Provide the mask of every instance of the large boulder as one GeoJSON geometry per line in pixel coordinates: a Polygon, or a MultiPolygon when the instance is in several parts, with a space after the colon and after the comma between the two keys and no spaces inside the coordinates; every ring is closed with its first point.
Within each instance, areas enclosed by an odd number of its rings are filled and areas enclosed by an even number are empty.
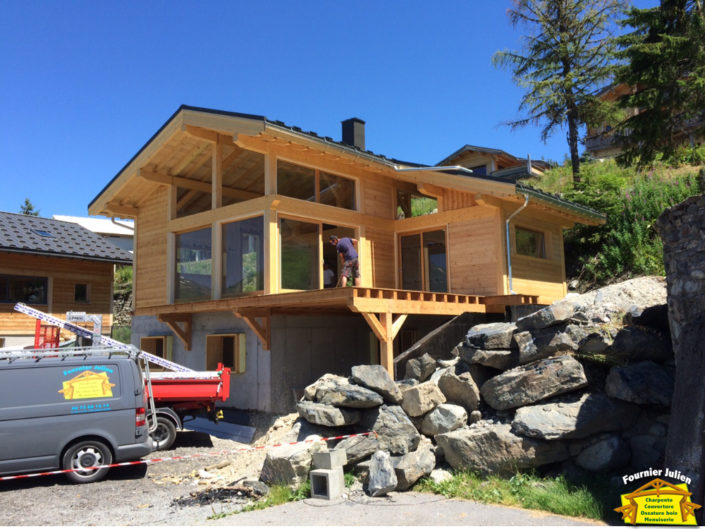
{"type": "Polygon", "coordinates": [[[658,362],[663,362],[673,358],[673,352],[670,340],[661,332],[651,328],[633,325],[622,328],[618,331],[611,346],[606,353],[621,360],[631,361],[650,360],[658,362]]]}
{"type": "Polygon", "coordinates": [[[422,433],[429,436],[433,436],[440,433],[445,433],[466,426],[468,421],[468,413],[464,407],[452,404],[441,404],[424,416],[420,428],[422,433]]]}
{"type": "Polygon", "coordinates": [[[326,373],[304,389],[303,395],[303,399],[310,401],[314,401],[317,399],[317,395],[320,389],[322,394],[331,389],[344,384],[348,383],[348,379],[342,376],[326,373]]]}
{"type": "Polygon", "coordinates": [[[369,495],[375,497],[385,495],[395,489],[398,483],[396,474],[391,461],[390,454],[381,450],[373,453],[369,466],[369,474],[367,486],[367,491],[369,495]]]}
{"type": "MultiPolygon", "coordinates": [[[[379,449],[388,451],[394,455],[402,455],[415,450],[419,443],[421,436],[414,425],[401,407],[385,405],[378,408],[365,411],[359,425],[369,431],[376,432],[379,449]]],[[[351,453],[348,451],[349,459],[351,453]]]]}
{"type": "Polygon", "coordinates": [[[519,436],[512,432],[510,424],[492,424],[482,421],[467,428],[436,435],[435,440],[443,452],[446,461],[456,470],[471,470],[486,474],[495,474],[510,475],[521,469],[533,468],[546,464],[565,460],[570,456],[566,444],[561,441],[548,442],[519,436]]]}
{"type": "Polygon", "coordinates": [[[497,323],[489,323],[476,325],[469,330],[466,337],[466,345],[481,349],[494,349],[505,350],[510,348],[511,344],[512,335],[516,329],[515,323],[505,323],[499,322],[497,323]]]}
{"type": "Polygon", "coordinates": [[[409,360],[406,365],[405,378],[407,379],[412,378],[422,382],[428,379],[433,373],[437,366],[436,361],[429,353],[424,353],[422,356],[409,360]]]}
{"type": "Polygon", "coordinates": [[[331,379],[331,383],[323,387],[319,387],[316,392],[316,401],[322,403],[338,407],[361,408],[370,408],[382,405],[383,401],[382,396],[371,390],[349,382],[346,378],[341,379],[331,379]]]}
{"type": "Polygon", "coordinates": [[[595,472],[601,472],[613,470],[622,467],[628,463],[631,455],[629,445],[618,435],[611,434],[602,437],[582,450],[575,459],[576,464],[584,469],[595,472]]]}
{"type": "Polygon", "coordinates": [[[390,403],[397,404],[401,402],[402,396],[401,391],[384,367],[380,365],[360,365],[352,367],[352,380],[356,383],[379,394],[390,403]]]}
{"type": "Polygon", "coordinates": [[[561,326],[531,331],[518,332],[514,334],[513,338],[518,354],[517,363],[521,365],[559,353],[573,352],[578,350],[578,345],[574,342],[573,337],[570,332],[572,326],[561,326]]]}
{"type": "Polygon", "coordinates": [[[650,361],[639,362],[639,363],[623,367],[613,367],[608,374],[606,381],[606,393],[613,397],[638,404],[654,404],[662,406],[670,406],[674,388],[674,377],[665,367],[650,361]]]}
{"type": "Polygon", "coordinates": [[[396,490],[403,491],[410,489],[419,479],[430,474],[434,470],[436,463],[436,459],[434,453],[428,448],[419,448],[418,450],[399,457],[393,457],[392,461],[397,480],[396,490]]]}
{"type": "Polygon", "coordinates": [[[310,423],[323,426],[331,427],[335,427],[356,424],[360,419],[360,412],[355,410],[340,408],[325,404],[307,401],[301,401],[297,403],[297,411],[301,417],[310,423]]]}
{"type": "Polygon", "coordinates": [[[335,449],[337,450],[341,449],[345,451],[347,459],[347,464],[352,465],[361,461],[369,457],[375,452],[380,449],[380,443],[378,439],[375,435],[370,435],[368,436],[362,436],[350,437],[342,440],[336,445],[335,449]]]}
{"type": "Polygon", "coordinates": [[[516,325],[517,330],[521,331],[542,329],[560,324],[571,319],[574,315],[578,306],[575,302],[565,299],[554,303],[527,316],[517,320],[516,325]]]}
{"type": "Polygon", "coordinates": [[[587,385],[587,380],[582,365],[576,360],[569,356],[560,356],[539,360],[507,371],[489,380],[483,384],[480,390],[481,395],[489,405],[498,410],[504,410],[532,404],[546,398],[578,389],[587,385]]]}
{"type": "Polygon", "coordinates": [[[447,400],[437,385],[431,382],[425,382],[404,390],[403,393],[403,399],[401,405],[404,411],[411,417],[418,417],[425,414],[440,404],[447,400]]]}
{"type": "Polygon", "coordinates": [[[512,430],[516,433],[530,437],[547,440],[583,438],[599,432],[627,429],[635,422],[639,411],[637,407],[618,400],[614,400],[601,393],[593,393],[580,396],[565,396],[557,398],[551,402],[532,405],[518,408],[512,423],[512,430]]]}
{"type": "Polygon", "coordinates": [[[267,452],[260,476],[260,480],[269,484],[285,484],[296,487],[306,481],[311,467],[313,453],[327,450],[327,443],[317,436],[306,439],[313,442],[300,443],[293,445],[287,445],[271,448],[267,452]]]}
{"type": "Polygon", "coordinates": [[[449,368],[438,380],[438,387],[448,402],[461,405],[466,409],[468,413],[478,409],[480,398],[480,392],[470,372],[462,372],[458,375],[456,369],[449,368]]]}
{"type": "Polygon", "coordinates": [[[463,361],[470,365],[477,364],[497,369],[504,370],[514,367],[518,365],[519,355],[518,351],[509,349],[501,350],[480,349],[469,346],[465,346],[458,349],[460,355],[463,361]]]}

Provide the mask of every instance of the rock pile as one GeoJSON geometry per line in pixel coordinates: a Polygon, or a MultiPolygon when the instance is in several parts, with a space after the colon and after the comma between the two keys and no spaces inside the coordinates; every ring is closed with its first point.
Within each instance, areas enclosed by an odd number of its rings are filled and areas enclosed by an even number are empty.
{"type": "MultiPolygon", "coordinates": [[[[369,472],[368,493],[379,495],[391,490],[405,490],[439,466],[502,474],[559,463],[565,470],[577,466],[589,471],[610,471],[629,466],[639,469],[656,465],[663,456],[673,388],[673,362],[667,323],[665,282],[658,278],[642,278],[580,296],[569,297],[512,323],[478,324],[468,330],[466,339],[453,350],[454,359],[437,361],[427,354],[406,363],[406,379],[394,382],[382,366],[355,366],[350,377],[326,374],[306,389],[297,410],[312,432],[325,437],[331,427],[341,434],[374,430],[378,436],[354,437],[339,442],[335,448],[346,449],[348,464],[369,472]]],[[[273,481],[272,469],[283,465],[265,462],[264,476],[273,481]]],[[[295,465],[302,465],[299,453],[295,465]]]]}

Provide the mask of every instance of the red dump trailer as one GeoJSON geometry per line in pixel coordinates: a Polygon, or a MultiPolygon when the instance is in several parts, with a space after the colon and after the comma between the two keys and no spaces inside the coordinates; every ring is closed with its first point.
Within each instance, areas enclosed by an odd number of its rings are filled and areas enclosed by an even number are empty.
{"type": "Polygon", "coordinates": [[[168,449],[175,441],[177,429],[183,429],[183,422],[185,417],[204,412],[210,420],[216,421],[222,417],[222,411],[215,409],[216,402],[224,402],[229,398],[230,390],[230,369],[219,364],[216,371],[193,372],[182,372],[154,371],[150,372],[151,386],[151,394],[154,400],[157,418],[157,427],[151,434],[158,450],[168,449]]]}

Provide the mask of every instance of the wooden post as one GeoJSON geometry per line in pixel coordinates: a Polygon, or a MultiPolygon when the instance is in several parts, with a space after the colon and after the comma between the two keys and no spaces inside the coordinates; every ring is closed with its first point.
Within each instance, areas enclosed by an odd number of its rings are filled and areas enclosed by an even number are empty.
{"type": "Polygon", "coordinates": [[[394,339],[403,325],[408,315],[406,314],[399,315],[395,320],[391,312],[387,312],[381,313],[379,319],[372,313],[361,312],[363,317],[370,327],[373,332],[380,342],[380,364],[385,368],[394,380],[394,354],[393,343],[394,339]]]}

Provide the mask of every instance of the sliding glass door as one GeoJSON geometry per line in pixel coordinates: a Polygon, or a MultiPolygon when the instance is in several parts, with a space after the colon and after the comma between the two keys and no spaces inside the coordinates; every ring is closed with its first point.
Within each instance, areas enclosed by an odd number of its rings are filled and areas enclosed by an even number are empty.
{"type": "Polygon", "coordinates": [[[423,290],[437,292],[447,292],[447,257],[445,235],[444,229],[400,236],[401,268],[401,285],[403,290],[423,290]]]}

